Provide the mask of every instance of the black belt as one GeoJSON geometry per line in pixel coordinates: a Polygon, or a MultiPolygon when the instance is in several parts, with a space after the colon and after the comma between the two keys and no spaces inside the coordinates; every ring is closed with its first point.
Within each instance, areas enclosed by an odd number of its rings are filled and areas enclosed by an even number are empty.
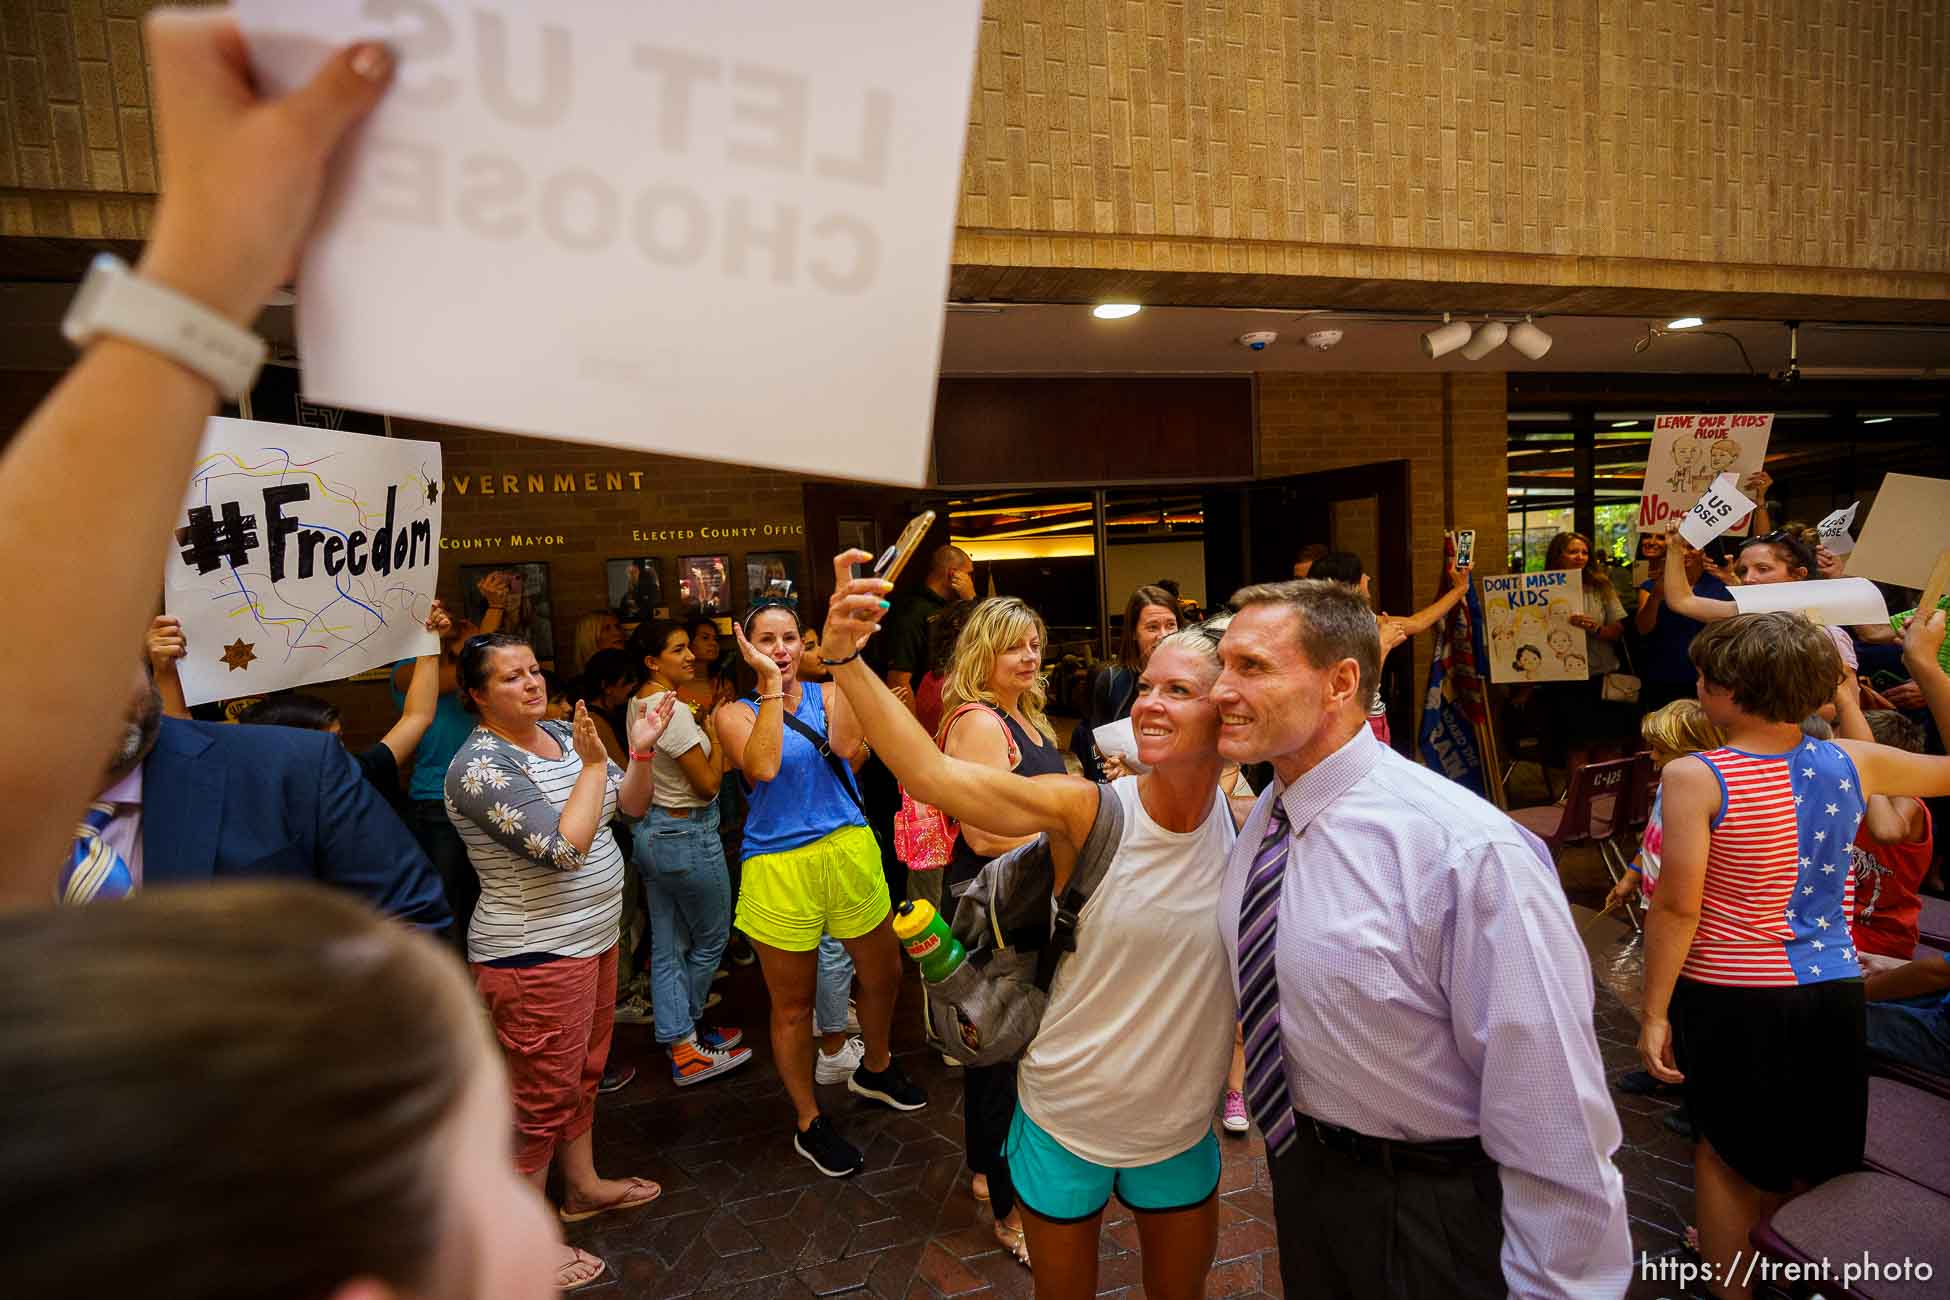
{"type": "Polygon", "coordinates": [[[1319,1144],[1347,1155],[1358,1163],[1375,1165],[1388,1172],[1405,1171],[1448,1174],[1462,1172],[1494,1164],[1485,1151],[1479,1137],[1473,1137],[1417,1142],[1379,1138],[1329,1123],[1295,1111],[1296,1131],[1299,1136],[1312,1136],[1319,1144]]]}

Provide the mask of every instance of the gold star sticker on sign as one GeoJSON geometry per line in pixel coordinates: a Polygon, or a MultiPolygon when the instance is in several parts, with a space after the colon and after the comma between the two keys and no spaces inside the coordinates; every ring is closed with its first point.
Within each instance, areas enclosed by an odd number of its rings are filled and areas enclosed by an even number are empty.
{"type": "Polygon", "coordinates": [[[256,657],[254,653],[254,643],[248,643],[240,639],[225,647],[222,659],[230,671],[247,670],[249,665],[256,657]]]}

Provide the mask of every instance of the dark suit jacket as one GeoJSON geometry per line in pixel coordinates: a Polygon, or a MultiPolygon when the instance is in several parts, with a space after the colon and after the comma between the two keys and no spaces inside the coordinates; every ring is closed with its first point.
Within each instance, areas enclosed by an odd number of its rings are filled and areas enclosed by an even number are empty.
{"type": "Polygon", "coordinates": [[[443,929],[452,922],[439,878],[407,827],[366,780],[337,737],[327,733],[277,726],[244,726],[163,718],[157,744],[143,763],[142,866],[144,888],[229,878],[307,877],[364,897],[383,912],[424,928],[443,929]]]}

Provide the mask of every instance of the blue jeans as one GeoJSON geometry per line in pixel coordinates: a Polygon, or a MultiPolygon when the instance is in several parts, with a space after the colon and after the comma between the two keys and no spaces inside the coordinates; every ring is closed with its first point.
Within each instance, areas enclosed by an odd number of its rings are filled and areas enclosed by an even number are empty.
{"type": "Polygon", "coordinates": [[[718,833],[718,813],[716,803],[693,809],[687,818],[676,817],[656,807],[633,828],[633,853],[643,881],[652,934],[651,985],[656,1040],[665,1046],[679,1041],[695,1029],[710,992],[710,986],[729,937],[731,914],[730,880],[718,833]]]}
{"type": "Polygon", "coordinates": [[[1950,994],[1938,992],[1898,1001],[1871,1002],[1867,1005],[1866,1042],[1870,1054],[1936,1073],[1950,1075],[1950,994]]]}
{"type": "Polygon", "coordinates": [[[828,934],[822,934],[819,945],[815,1005],[815,1032],[819,1034],[843,1032],[846,1024],[850,989],[855,967],[842,943],[828,934]]]}

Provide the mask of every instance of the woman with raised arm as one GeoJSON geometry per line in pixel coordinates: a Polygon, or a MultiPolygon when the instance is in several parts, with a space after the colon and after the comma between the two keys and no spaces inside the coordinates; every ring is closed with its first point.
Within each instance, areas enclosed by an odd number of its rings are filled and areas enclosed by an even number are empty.
{"type": "MultiPolygon", "coordinates": [[[[1759,533],[1741,542],[1733,571],[1741,585],[1751,586],[1803,581],[1819,577],[1817,562],[1811,548],[1801,539],[1783,530],[1759,533]]],[[[1675,613],[1707,625],[1737,616],[1741,610],[1734,600],[1698,596],[1687,578],[1682,547],[1672,544],[1679,525],[1675,522],[1668,525],[1668,544],[1664,564],[1664,603],[1675,613]]],[[[1824,625],[1824,630],[1834,644],[1844,667],[1852,674],[1858,669],[1858,657],[1852,640],[1843,628],[1824,625]]],[[[1833,704],[1823,704],[1823,717],[1834,717],[1833,704]]]]}
{"type": "Polygon", "coordinates": [[[1005,1150],[1040,1298],[1062,1300],[1095,1295],[1103,1213],[1113,1192],[1136,1213],[1145,1294],[1163,1300],[1201,1297],[1216,1247],[1219,1150],[1211,1115],[1232,1055],[1236,1006],[1228,951],[1215,918],[1226,860],[1236,835],[1233,811],[1220,795],[1219,712],[1209,693],[1219,674],[1216,631],[1207,626],[1174,633],[1158,643],[1141,675],[1131,715],[1146,773],[1102,786],[1069,775],[1026,776],[942,753],[904,705],[856,657],[884,609],[885,582],[851,578],[850,564],[873,557],[854,550],[835,558],[836,589],[822,643],[836,682],[869,741],[914,797],[999,836],[1049,835],[1057,892],[1064,889],[1104,798],[1120,799],[1127,829],[1107,873],[1080,913],[1076,950],[1059,963],[1040,1030],[1019,1063],[1019,1098],[1005,1150]]]}
{"type": "Polygon", "coordinates": [[[901,972],[879,847],[862,809],[851,766],[866,752],[858,724],[833,685],[798,681],[803,647],[799,617],[792,605],[761,600],[735,629],[739,651],[759,680],[756,696],[721,705],[715,724],[729,764],[741,773],[751,792],[741,848],[742,881],[733,922],[755,948],[772,1005],[771,1032],[775,1062],[796,1111],[793,1148],[827,1177],[848,1177],[863,1168],[864,1158],[821,1114],[814,1092],[813,1026],[821,937],[827,933],[844,945],[857,970],[864,1057],[846,1078],[847,1090],[900,1111],[920,1110],[928,1100],[891,1059],[890,1028],[901,972]]]}

